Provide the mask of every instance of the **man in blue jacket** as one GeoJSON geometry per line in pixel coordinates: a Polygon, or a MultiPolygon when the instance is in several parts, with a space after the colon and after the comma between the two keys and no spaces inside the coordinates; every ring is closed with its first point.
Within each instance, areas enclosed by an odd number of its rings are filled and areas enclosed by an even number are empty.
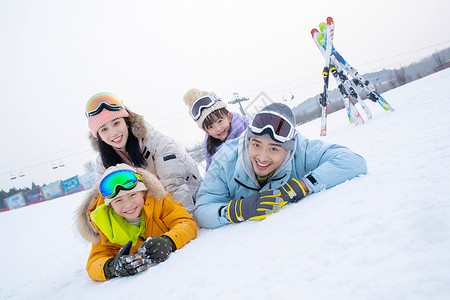
{"type": "Polygon", "coordinates": [[[273,214],[286,204],[298,201],[309,194],[317,192],[344,182],[366,172],[367,168],[365,160],[360,156],[344,146],[329,144],[319,140],[308,140],[295,130],[295,118],[291,109],[286,105],[279,103],[274,103],[267,106],[254,116],[246,131],[242,134],[240,138],[226,143],[215,155],[211,165],[204,178],[197,195],[194,216],[199,226],[207,228],[215,228],[228,224],[251,220],[263,219],[273,214]]]}

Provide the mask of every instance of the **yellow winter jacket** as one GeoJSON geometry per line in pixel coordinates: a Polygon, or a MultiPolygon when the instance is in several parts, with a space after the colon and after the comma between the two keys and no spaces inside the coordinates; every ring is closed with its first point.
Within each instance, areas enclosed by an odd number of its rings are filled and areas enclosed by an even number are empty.
{"type": "MultiPolygon", "coordinates": [[[[175,202],[169,193],[167,193],[154,175],[142,169],[138,169],[138,173],[142,175],[144,183],[148,189],[143,208],[143,213],[145,220],[145,238],[153,236],[159,236],[164,235],[170,237],[175,244],[178,250],[196,236],[197,232],[197,225],[193,218],[179,202],[175,202]]],[[[105,235],[92,221],[90,217],[91,213],[98,207],[104,203],[104,199],[98,193],[98,185],[89,194],[78,210],[76,224],[81,236],[92,243],[92,246],[86,267],[89,277],[95,280],[104,281],[106,280],[103,268],[106,261],[110,258],[116,256],[123,245],[110,242],[105,235]]],[[[132,247],[130,253],[136,253],[138,249],[146,239],[139,237],[136,245],[132,247]]]]}

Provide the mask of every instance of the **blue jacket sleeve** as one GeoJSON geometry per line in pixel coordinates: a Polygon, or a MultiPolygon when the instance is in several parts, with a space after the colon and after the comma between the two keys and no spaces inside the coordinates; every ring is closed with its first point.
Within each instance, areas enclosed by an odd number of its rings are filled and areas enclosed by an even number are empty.
{"type": "Polygon", "coordinates": [[[312,192],[318,192],[326,188],[330,188],[367,172],[367,167],[365,159],[344,146],[333,144],[328,144],[319,140],[308,140],[301,144],[304,155],[303,160],[306,173],[313,177],[306,176],[304,180],[312,192]]]}
{"type": "Polygon", "coordinates": [[[211,165],[204,178],[197,195],[195,210],[193,215],[200,227],[209,228],[216,228],[230,223],[226,217],[220,215],[221,209],[229,204],[230,198],[230,194],[226,180],[222,175],[225,174],[225,170],[213,160],[211,165]]]}

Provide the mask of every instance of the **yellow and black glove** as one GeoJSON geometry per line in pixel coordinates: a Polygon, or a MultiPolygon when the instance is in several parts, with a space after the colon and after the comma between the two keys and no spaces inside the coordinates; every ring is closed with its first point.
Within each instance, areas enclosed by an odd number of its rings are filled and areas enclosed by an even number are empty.
{"type": "Polygon", "coordinates": [[[280,208],[288,202],[282,200],[279,190],[269,190],[267,191],[261,192],[247,197],[235,200],[231,200],[228,205],[227,212],[227,219],[233,223],[241,222],[247,220],[253,220],[264,219],[267,217],[280,210],[280,208]]]}
{"type": "Polygon", "coordinates": [[[288,203],[293,203],[297,202],[301,199],[307,195],[307,193],[298,180],[294,178],[292,178],[284,185],[278,189],[274,190],[273,190],[275,194],[280,196],[282,199],[288,203]],[[280,191],[278,195],[278,192],[275,191],[280,191]]]}

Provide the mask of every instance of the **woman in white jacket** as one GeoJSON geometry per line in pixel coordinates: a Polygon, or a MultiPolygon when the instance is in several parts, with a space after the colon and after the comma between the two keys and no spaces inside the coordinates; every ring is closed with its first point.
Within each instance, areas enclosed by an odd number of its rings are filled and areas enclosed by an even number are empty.
{"type": "Polygon", "coordinates": [[[132,112],[124,106],[121,100],[109,93],[98,93],[91,97],[86,106],[86,114],[90,131],[90,138],[94,149],[99,152],[96,163],[97,178],[101,176],[108,167],[121,163],[125,163],[129,165],[146,169],[155,175],[176,201],[180,201],[191,214],[194,207],[195,197],[201,181],[201,177],[194,161],[184,149],[177,142],[157,131],[139,115],[132,112]]]}

